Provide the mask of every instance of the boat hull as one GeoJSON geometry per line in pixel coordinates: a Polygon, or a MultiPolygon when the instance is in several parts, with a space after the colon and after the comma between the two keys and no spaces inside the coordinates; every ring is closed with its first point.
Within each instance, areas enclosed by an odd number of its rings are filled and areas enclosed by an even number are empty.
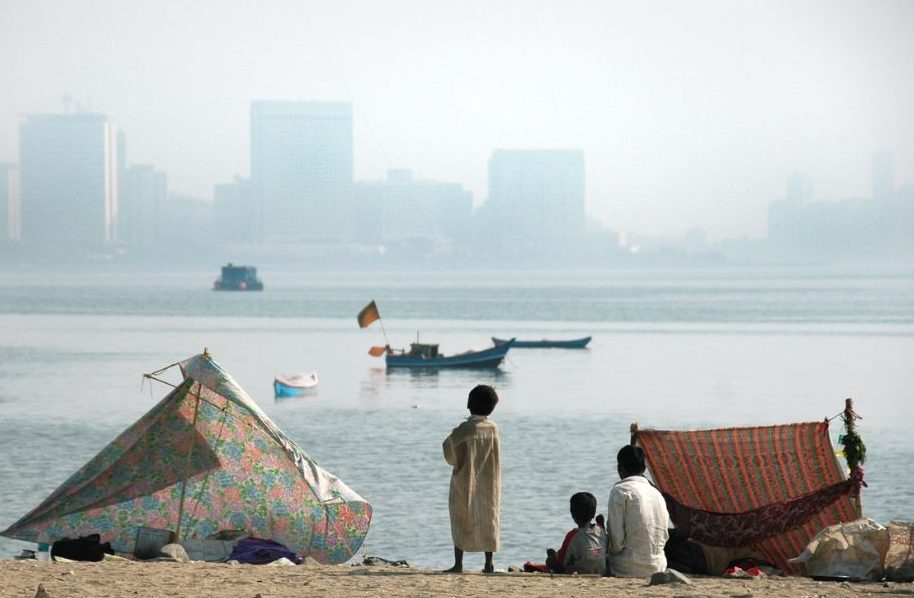
{"type": "Polygon", "coordinates": [[[218,280],[214,282],[213,289],[215,291],[263,291],[263,286],[262,282],[243,283],[226,283],[218,280]]]}
{"type": "Polygon", "coordinates": [[[276,398],[296,397],[316,394],[318,383],[316,373],[309,376],[302,376],[299,380],[282,377],[276,377],[273,382],[274,390],[274,394],[276,398]]]}
{"type": "MultiPolygon", "coordinates": [[[[513,344],[513,348],[555,348],[578,349],[586,348],[587,344],[591,341],[592,337],[588,336],[583,338],[566,340],[550,340],[546,339],[538,341],[523,341],[515,340],[513,344]]],[[[508,340],[492,337],[493,344],[497,346],[508,342],[508,340]]]]}
{"type": "Polygon", "coordinates": [[[407,354],[400,354],[389,352],[385,355],[386,366],[390,368],[497,368],[504,359],[508,351],[513,345],[513,341],[508,341],[500,345],[479,351],[471,351],[461,354],[428,358],[407,354]]]}

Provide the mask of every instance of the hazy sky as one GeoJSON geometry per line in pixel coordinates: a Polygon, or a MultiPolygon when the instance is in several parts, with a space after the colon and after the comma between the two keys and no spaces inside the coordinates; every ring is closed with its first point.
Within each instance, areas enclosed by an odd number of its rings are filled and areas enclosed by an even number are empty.
{"type": "Polygon", "coordinates": [[[381,179],[388,168],[410,168],[416,177],[459,182],[471,190],[478,205],[486,196],[487,162],[493,148],[582,148],[586,154],[588,211],[614,230],[677,234],[692,226],[704,226],[712,238],[764,234],[767,203],[783,196],[787,173],[802,169],[813,178],[817,198],[869,197],[871,156],[876,149],[894,152],[897,184],[914,183],[914,2],[905,0],[747,2],[485,1],[287,2],[171,1],[0,0],[0,161],[18,160],[18,124],[21,114],[60,111],[64,94],[96,111],[107,113],[127,134],[130,163],[152,163],[168,173],[171,190],[210,199],[213,184],[249,174],[249,103],[257,99],[343,100],[354,103],[356,179],[381,179]]]}

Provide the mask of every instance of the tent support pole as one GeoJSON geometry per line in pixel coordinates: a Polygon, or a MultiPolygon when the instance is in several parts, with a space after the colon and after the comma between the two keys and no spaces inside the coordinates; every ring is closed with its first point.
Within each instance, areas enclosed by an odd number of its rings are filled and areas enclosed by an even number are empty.
{"type": "MultiPolygon", "coordinates": [[[[193,447],[193,434],[191,434],[191,444],[188,451],[179,502],[179,509],[177,519],[175,535],[175,541],[180,542],[181,538],[180,535],[183,516],[187,480],[190,470],[193,447]]],[[[195,396],[196,400],[194,414],[192,424],[192,429],[196,431],[196,425],[201,401],[199,396],[195,396]]],[[[199,395],[201,391],[201,384],[198,383],[197,391],[196,395],[199,395]]]]}
{"type": "MultiPolygon", "coordinates": [[[[853,398],[845,398],[845,408],[843,414],[843,418],[845,425],[846,433],[850,433],[855,432],[855,420],[859,418],[858,414],[853,410],[853,398]]],[[[859,494],[851,499],[855,509],[855,513],[858,518],[862,517],[862,502],[859,494]]],[[[860,464],[855,461],[854,463],[848,462],[849,469],[853,471],[860,464]]]]}

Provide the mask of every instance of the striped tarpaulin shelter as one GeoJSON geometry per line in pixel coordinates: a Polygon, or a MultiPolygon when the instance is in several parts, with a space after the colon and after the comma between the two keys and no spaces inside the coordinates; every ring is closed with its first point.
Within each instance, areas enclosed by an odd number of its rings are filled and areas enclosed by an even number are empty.
{"type": "Polygon", "coordinates": [[[681,527],[687,524],[688,514],[699,514],[698,520],[705,528],[717,526],[710,535],[719,538],[717,543],[691,535],[708,544],[735,546],[733,538],[756,538],[750,543],[770,562],[790,573],[803,572],[786,561],[800,554],[812,537],[823,527],[859,518],[859,503],[853,495],[854,480],[849,480],[838,460],[829,437],[827,421],[784,425],[689,431],[640,430],[633,425],[633,439],[644,448],[648,467],[656,485],[665,495],[671,507],[671,518],[681,527]]]}

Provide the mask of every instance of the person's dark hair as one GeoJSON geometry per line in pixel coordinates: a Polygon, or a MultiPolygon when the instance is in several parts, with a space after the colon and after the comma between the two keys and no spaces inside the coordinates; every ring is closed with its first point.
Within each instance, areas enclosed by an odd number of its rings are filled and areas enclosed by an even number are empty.
{"type": "Polygon", "coordinates": [[[643,473],[646,467],[645,462],[645,454],[643,448],[631,445],[625,445],[619,451],[617,455],[617,462],[620,475],[624,474],[629,475],[639,475],[643,473]]]}
{"type": "Polygon", "coordinates": [[[578,492],[571,496],[570,501],[570,510],[572,518],[578,526],[582,526],[590,522],[595,517],[597,503],[594,495],[588,492],[578,492]]]}
{"type": "Polygon", "coordinates": [[[467,407],[472,415],[487,416],[491,414],[499,400],[497,393],[493,387],[486,385],[478,385],[470,391],[468,398],[467,407]]]}

